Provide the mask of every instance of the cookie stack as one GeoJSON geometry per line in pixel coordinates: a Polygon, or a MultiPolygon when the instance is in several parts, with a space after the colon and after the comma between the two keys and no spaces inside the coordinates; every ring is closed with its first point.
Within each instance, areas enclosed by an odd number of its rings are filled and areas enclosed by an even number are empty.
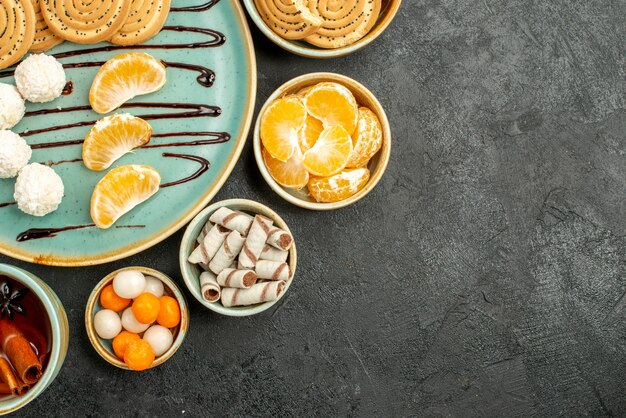
{"type": "Polygon", "coordinates": [[[269,27],[282,37],[289,40],[303,40],[318,47],[326,49],[334,49],[350,45],[362,38],[370,31],[378,19],[381,9],[381,0],[255,0],[256,6],[261,16],[269,27]]]}
{"type": "Polygon", "coordinates": [[[109,41],[118,45],[134,45],[144,42],[157,34],[163,26],[170,10],[170,0],[1,0],[0,5],[0,16],[7,16],[0,20],[0,69],[6,68],[17,62],[28,52],[40,52],[45,51],[59,44],[65,40],[81,44],[93,44],[104,41],[109,41]]]}

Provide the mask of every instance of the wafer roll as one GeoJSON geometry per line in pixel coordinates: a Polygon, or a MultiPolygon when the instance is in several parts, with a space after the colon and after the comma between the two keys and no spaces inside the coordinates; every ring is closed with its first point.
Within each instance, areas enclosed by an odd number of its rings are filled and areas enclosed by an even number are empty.
{"type": "Polygon", "coordinates": [[[240,269],[249,269],[254,267],[265,245],[273,221],[270,219],[261,215],[256,215],[253,222],[239,257],[239,263],[238,265],[240,269]]]}
{"type": "Polygon", "coordinates": [[[202,243],[204,238],[213,226],[214,225],[210,222],[207,222],[202,229],[199,234],[196,240],[198,244],[202,243]]]}
{"type": "Polygon", "coordinates": [[[190,254],[188,261],[195,264],[200,263],[207,264],[215,255],[230,232],[229,230],[219,225],[215,225],[208,232],[203,239],[201,244],[190,254]]]}
{"type": "Polygon", "coordinates": [[[240,270],[229,268],[227,268],[220,273],[217,277],[217,281],[219,285],[223,287],[240,288],[249,288],[256,283],[257,279],[257,275],[254,271],[250,270],[240,270]]]}
{"type": "Polygon", "coordinates": [[[231,265],[236,256],[238,255],[242,248],[245,240],[238,231],[232,231],[226,238],[221,246],[209,264],[209,268],[213,273],[218,274],[223,270],[231,265]]]}
{"type": "Polygon", "coordinates": [[[259,260],[265,260],[281,262],[286,262],[289,255],[289,251],[281,250],[273,247],[266,243],[259,257],[259,260]]]}
{"type": "Polygon", "coordinates": [[[248,235],[249,230],[252,224],[254,218],[252,216],[239,212],[233,211],[225,207],[221,207],[211,215],[210,220],[212,222],[220,225],[231,230],[237,231],[244,236],[248,235]]]}
{"type": "Polygon", "coordinates": [[[224,288],[222,292],[221,303],[226,307],[252,305],[277,300],[283,290],[285,285],[285,281],[273,281],[253,285],[250,289],[245,289],[224,288]]]}
{"type": "Polygon", "coordinates": [[[285,250],[289,250],[293,242],[291,234],[279,228],[274,227],[269,231],[267,240],[266,242],[270,245],[278,249],[285,250]]]}
{"type": "Polygon", "coordinates": [[[290,278],[290,271],[289,267],[286,263],[274,262],[276,261],[259,260],[255,268],[255,272],[259,279],[270,280],[274,281],[279,280],[288,281],[290,278]]]}
{"type": "Polygon", "coordinates": [[[201,274],[199,279],[200,283],[201,293],[204,300],[208,302],[216,302],[220,299],[221,295],[221,288],[217,281],[216,276],[211,272],[206,271],[201,274]]]}

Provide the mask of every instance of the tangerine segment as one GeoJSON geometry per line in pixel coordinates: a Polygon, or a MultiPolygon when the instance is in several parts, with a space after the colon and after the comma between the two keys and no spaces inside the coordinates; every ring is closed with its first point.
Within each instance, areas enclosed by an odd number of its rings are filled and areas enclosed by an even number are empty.
{"type": "Polygon", "coordinates": [[[346,167],[360,167],[366,164],[381,148],[383,141],[383,136],[381,124],[378,118],[374,112],[362,106],[359,110],[359,117],[356,130],[352,136],[354,149],[346,167]]]}
{"type": "Polygon", "coordinates": [[[298,139],[299,133],[303,126],[307,115],[304,106],[299,98],[295,96],[288,96],[277,100],[272,103],[263,114],[261,118],[260,135],[263,145],[272,156],[281,161],[286,162],[293,154],[298,144],[298,139]]]}
{"type": "Polygon", "coordinates": [[[89,94],[89,101],[94,111],[101,114],[110,112],[117,108],[127,101],[138,95],[147,94],[161,89],[166,81],[166,69],[162,62],[145,53],[131,52],[118,55],[107,61],[99,70],[92,84],[89,94]]]}
{"type": "Polygon", "coordinates": [[[124,360],[124,355],[128,344],[132,341],[140,340],[141,339],[138,334],[134,333],[124,330],[115,337],[112,342],[112,348],[119,359],[124,360]]]}
{"type": "Polygon", "coordinates": [[[304,152],[313,147],[313,146],[317,141],[320,135],[324,129],[323,125],[321,121],[309,115],[306,116],[305,122],[299,136],[299,143],[301,151],[304,152]]]}
{"type": "Polygon", "coordinates": [[[136,319],[143,324],[150,324],[157,320],[160,310],[160,302],[158,297],[151,293],[145,292],[134,299],[132,306],[132,311],[136,319]]]}
{"type": "Polygon", "coordinates": [[[110,227],[123,215],[152,196],[158,191],[161,178],[158,172],[151,167],[144,165],[128,165],[116,168],[107,173],[97,184],[91,197],[91,217],[98,228],[106,229],[110,227]]]}
{"type": "Polygon", "coordinates": [[[356,169],[349,169],[330,177],[319,177],[311,178],[308,185],[310,195],[318,202],[336,202],[344,200],[352,196],[362,189],[367,183],[371,174],[367,168],[358,168],[356,169]]]}
{"type": "Polygon", "coordinates": [[[312,116],[322,121],[325,128],[338,125],[344,127],[350,135],[355,131],[358,118],[358,106],[355,98],[349,89],[340,84],[332,82],[325,82],[317,84],[314,88],[307,92],[303,100],[307,111],[312,116]]]}
{"type": "Polygon", "coordinates": [[[176,326],[180,323],[181,319],[181,314],[180,307],[177,300],[172,297],[168,296],[163,296],[159,298],[160,306],[160,310],[158,316],[156,320],[158,324],[164,327],[168,328],[172,328],[176,326]]]}
{"type": "Polygon", "coordinates": [[[119,158],[133,149],[142,146],[149,142],[152,134],[152,127],[144,120],[126,113],[116,115],[108,116],[97,122],[92,128],[84,140],[82,153],[84,163],[87,168],[96,171],[101,171],[107,169],[119,158]]]}
{"type": "Polygon", "coordinates": [[[306,170],[315,175],[324,177],[338,173],[345,167],[353,150],[352,140],[348,132],[342,126],[333,126],[324,130],[321,134],[313,147],[304,153],[303,160],[303,164],[306,170]]]}
{"type": "Polygon", "coordinates": [[[294,154],[286,163],[274,158],[263,148],[262,153],[263,159],[267,169],[274,180],[282,186],[285,187],[299,190],[306,186],[309,180],[309,174],[302,164],[302,154],[298,149],[294,154]]]}
{"type": "Polygon", "coordinates": [[[124,361],[131,370],[140,371],[150,368],[155,359],[155,355],[153,350],[149,343],[141,339],[137,340],[132,340],[128,342],[124,355],[124,361]]]}
{"type": "Polygon", "coordinates": [[[117,295],[114,290],[112,285],[108,285],[104,287],[100,294],[100,303],[103,308],[112,310],[115,312],[119,312],[125,309],[130,303],[130,299],[123,298],[117,295]]]}

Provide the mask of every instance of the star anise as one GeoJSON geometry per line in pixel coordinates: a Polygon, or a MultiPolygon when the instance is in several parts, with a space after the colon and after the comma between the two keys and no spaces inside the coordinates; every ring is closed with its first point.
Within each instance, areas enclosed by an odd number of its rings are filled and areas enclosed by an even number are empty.
{"type": "Polygon", "coordinates": [[[5,314],[11,320],[13,320],[14,314],[17,313],[26,316],[26,310],[20,302],[28,293],[30,289],[24,288],[13,291],[10,282],[5,280],[0,285],[0,319],[4,318],[5,314]]]}

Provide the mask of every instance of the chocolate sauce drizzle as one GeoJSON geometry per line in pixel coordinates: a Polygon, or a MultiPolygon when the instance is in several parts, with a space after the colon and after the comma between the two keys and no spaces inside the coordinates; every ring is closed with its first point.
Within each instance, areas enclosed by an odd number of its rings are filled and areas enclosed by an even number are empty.
{"type": "Polygon", "coordinates": [[[65,85],[62,91],[62,95],[66,96],[72,94],[72,93],[74,89],[74,85],[72,81],[68,81],[65,85]]]}
{"type": "MultiPolygon", "coordinates": [[[[94,228],[97,226],[94,224],[87,224],[85,225],[78,225],[68,226],[60,228],[35,228],[29,229],[21,233],[16,237],[16,241],[20,242],[24,242],[32,240],[47,238],[51,238],[55,237],[59,233],[67,231],[82,229],[94,228]]],[[[114,226],[118,229],[125,228],[144,228],[146,225],[123,225],[121,226],[114,226]]]]}
{"type": "Polygon", "coordinates": [[[207,2],[206,3],[194,6],[179,7],[171,8],[170,7],[170,12],[187,12],[185,11],[193,12],[197,12],[209,10],[211,8],[220,1],[218,0],[211,0],[207,2]]]}
{"type": "Polygon", "coordinates": [[[174,186],[186,183],[195,179],[199,177],[209,170],[210,166],[210,163],[207,159],[197,156],[185,154],[163,153],[162,156],[168,158],[180,158],[198,162],[201,166],[196,172],[189,176],[179,180],[173,182],[162,184],[159,188],[165,188],[174,186]]]}
{"type": "Polygon", "coordinates": [[[0,208],[8,207],[11,206],[16,205],[16,202],[7,202],[5,203],[0,203],[0,208]]]}

